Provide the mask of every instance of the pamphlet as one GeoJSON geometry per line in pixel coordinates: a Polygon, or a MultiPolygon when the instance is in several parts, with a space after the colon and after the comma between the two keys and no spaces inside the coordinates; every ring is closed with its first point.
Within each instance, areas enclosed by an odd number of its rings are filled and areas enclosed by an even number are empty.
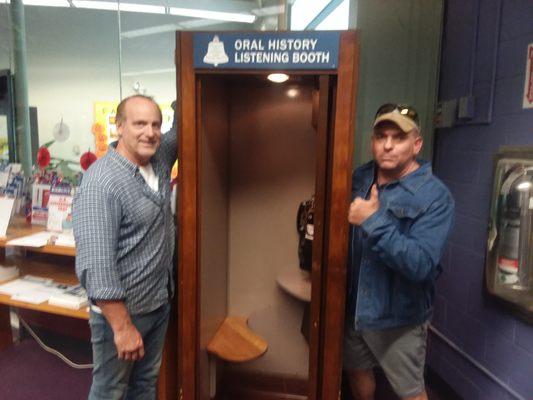
{"type": "Polygon", "coordinates": [[[50,195],[48,203],[48,211],[47,230],[57,232],[72,232],[72,206],[71,185],[59,185],[57,186],[53,186],[50,191],[50,195]]]}
{"type": "Polygon", "coordinates": [[[33,184],[32,197],[32,224],[41,225],[47,225],[48,211],[48,205],[50,193],[51,185],[49,184],[33,184]]]}
{"type": "Polygon", "coordinates": [[[49,304],[63,307],[71,309],[80,309],[80,308],[88,305],[88,301],[87,294],[84,288],[79,285],[68,287],[68,289],[63,293],[53,294],[48,300],[49,304]]]}
{"type": "Polygon", "coordinates": [[[5,237],[6,235],[15,199],[11,197],[0,197],[0,237],[5,237]]]}
{"type": "Polygon", "coordinates": [[[53,234],[50,232],[44,231],[33,234],[21,237],[7,241],[6,245],[11,246],[34,247],[42,247],[50,243],[50,240],[53,234]]]}

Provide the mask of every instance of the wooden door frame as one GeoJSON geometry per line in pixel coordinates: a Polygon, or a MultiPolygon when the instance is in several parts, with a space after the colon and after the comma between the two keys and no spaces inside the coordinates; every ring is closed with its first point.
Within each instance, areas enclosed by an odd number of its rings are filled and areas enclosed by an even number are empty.
{"type": "MultiPolygon", "coordinates": [[[[336,400],[339,396],[342,361],[341,347],[344,321],[344,296],[346,281],[346,260],[348,244],[348,224],[346,218],[351,192],[351,168],[352,164],[358,55],[358,36],[354,30],[340,33],[339,54],[339,64],[336,74],[331,71],[289,71],[295,74],[336,75],[338,89],[334,95],[334,108],[326,109],[329,105],[319,103],[319,111],[329,113],[335,118],[326,126],[319,127],[327,132],[327,171],[324,177],[326,189],[323,200],[324,236],[321,259],[313,260],[313,269],[320,272],[312,280],[320,294],[312,304],[311,346],[317,346],[316,354],[310,354],[309,400],[336,400]]],[[[180,177],[178,185],[178,217],[177,316],[178,320],[177,345],[178,360],[177,365],[178,399],[195,400],[198,394],[198,368],[200,316],[199,311],[199,208],[199,97],[196,72],[193,63],[193,32],[176,32],[177,103],[176,108],[179,118],[179,149],[180,177]]],[[[212,73],[244,73],[235,70],[217,70],[212,73]]],[[[267,71],[249,71],[245,73],[263,73],[267,71]]]]}
{"type": "MultiPolygon", "coordinates": [[[[337,83],[332,114],[334,119],[330,128],[328,151],[327,186],[329,192],[325,203],[324,238],[320,289],[321,311],[318,326],[319,340],[316,385],[316,400],[339,400],[342,372],[342,340],[344,333],[344,317],[346,282],[346,264],[348,248],[348,231],[347,212],[351,198],[351,180],[356,108],[356,93],[358,74],[359,41],[357,32],[353,31],[341,32],[339,51],[339,64],[337,72],[337,83]]],[[[311,395],[309,400],[315,400],[311,395]]]]}
{"type": "Polygon", "coordinates": [[[198,215],[198,152],[197,145],[198,137],[196,111],[196,79],[193,66],[193,37],[191,33],[177,32],[176,37],[176,74],[178,89],[176,107],[180,122],[178,126],[180,131],[178,142],[179,175],[177,207],[178,213],[178,263],[177,267],[178,331],[177,339],[178,343],[178,361],[177,365],[178,399],[196,400],[197,355],[199,350],[199,292],[198,288],[199,270],[199,251],[197,244],[199,232],[198,215]]]}

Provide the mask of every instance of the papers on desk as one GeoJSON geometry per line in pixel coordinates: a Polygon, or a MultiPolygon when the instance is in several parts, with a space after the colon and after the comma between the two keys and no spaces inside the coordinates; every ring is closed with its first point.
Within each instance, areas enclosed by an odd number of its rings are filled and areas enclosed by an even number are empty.
{"type": "Polygon", "coordinates": [[[72,309],[78,309],[89,304],[85,290],[79,285],[65,285],[54,282],[50,279],[28,276],[0,285],[0,294],[9,295],[14,300],[34,304],[41,304],[48,301],[49,304],[72,309]]]}
{"type": "Polygon", "coordinates": [[[87,295],[85,289],[80,285],[71,287],[62,293],[53,295],[48,299],[49,304],[67,308],[72,309],[79,309],[83,307],[88,305],[88,300],[87,295]]]}
{"type": "Polygon", "coordinates": [[[73,234],[69,234],[63,233],[61,234],[55,234],[55,239],[53,239],[55,245],[59,246],[70,247],[75,247],[75,240],[73,234]]]}
{"type": "Polygon", "coordinates": [[[16,266],[6,267],[0,265],[0,282],[5,281],[7,281],[15,278],[19,276],[19,270],[16,266]]]}
{"type": "Polygon", "coordinates": [[[35,304],[40,304],[46,302],[54,294],[65,292],[65,285],[54,284],[51,280],[43,280],[24,277],[7,283],[0,286],[0,294],[9,295],[14,300],[35,304]]]}
{"type": "Polygon", "coordinates": [[[73,235],[68,234],[64,233],[59,233],[44,231],[33,234],[10,240],[5,244],[11,246],[34,247],[42,247],[49,244],[54,244],[60,246],[71,247],[75,247],[75,243],[73,235]]]}
{"type": "Polygon", "coordinates": [[[42,247],[48,244],[52,235],[51,232],[44,231],[33,234],[10,240],[6,242],[6,245],[14,246],[35,247],[42,247]]]}

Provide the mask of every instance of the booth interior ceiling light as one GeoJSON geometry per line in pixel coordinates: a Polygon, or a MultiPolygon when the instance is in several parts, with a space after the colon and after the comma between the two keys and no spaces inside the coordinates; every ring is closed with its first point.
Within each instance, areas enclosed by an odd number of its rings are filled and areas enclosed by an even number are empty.
{"type": "Polygon", "coordinates": [[[281,73],[272,73],[267,76],[267,79],[273,82],[277,83],[281,83],[286,81],[290,78],[289,77],[287,74],[281,73]]]}

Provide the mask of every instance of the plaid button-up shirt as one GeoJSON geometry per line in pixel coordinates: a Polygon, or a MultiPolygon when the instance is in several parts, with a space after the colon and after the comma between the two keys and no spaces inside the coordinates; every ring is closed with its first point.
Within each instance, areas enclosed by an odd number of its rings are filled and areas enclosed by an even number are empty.
{"type": "Polygon", "coordinates": [[[173,256],[175,240],[175,230],[170,205],[170,172],[177,155],[176,130],[162,136],[160,147],[150,161],[159,181],[159,192],[152,191],[141,175],[138,167],[115,151],[116,144],[111,145],[108,152],[91,166],[85,174],[73,201],[73,224],[77,250],[76,261],[76,272],[91,301],[102,300],[123,300],[129,312],[133,315],[147,313],[166,303],[173,294],[174,287],[173,270],[173,256]]]}

